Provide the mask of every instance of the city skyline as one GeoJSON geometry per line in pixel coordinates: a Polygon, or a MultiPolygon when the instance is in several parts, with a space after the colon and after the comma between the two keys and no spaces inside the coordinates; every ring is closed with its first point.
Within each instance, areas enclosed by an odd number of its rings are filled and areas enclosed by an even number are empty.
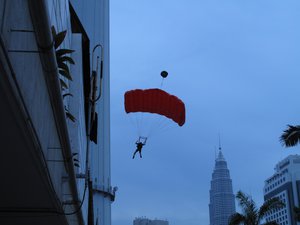
{"type": "Polygon", "coordinates": [[[167,220],[157,219],[151,219],[144,217],[138,217],[133,220],[133,225],[169,225],[169,222],[167,220]]]}
{"type": "Polygon", "coordinates": [[[295,0],[282,2],[278,0],[231,1],[199,1],[189,0],[184,2],[164,1],[125,1],[113,0],[111,4],[111,76],[112,128],[112,182],[119,187],[116,200],[112,207],[112,220],[115,225],[128,225],[132,223],[133,218],[143,215],[150,217],[167,218],[172,225],[195,224],[209,224],[209,187],[215,156],[214,150],[218,143],[218,134],[221,133],[223,153],[230,165],[234,195],[239,189],[252,196],[258,206],[263,203],[263,182],[272,173],[275,163],[290,154],[300,153],[299,147],[286,149],[281,145],[279,138],[287,124],[300,124],[299,87],[300,32],[298,28],[300,2],[295,0]],[[132,160],[137,134],[124,109],[124,93],[129,90],[160,87],[161,81],[160,72],[164,70],[169,73],[163,84],[162,89],[179,97],[186,104],[186,122],[184,126],[173,128],[149,138],[143,149],[143,158],[132,160]]]}
{"type": "Polygon", "coordinates": [[[293,214],[294,206],[300,206],[300,147],[285,148],[290,145],[299,144],[297,137],[293,139],[300,127],[288,126],[300,124],[299,86],[300,80],[300,28],[300,0],[258,0],[246,1],[234,0],[140,1],[102,0],[0,0],[0,109],[2,179],[0,209],[0,224],[85,225],[89,224],[106,225],[226,225],[230,214],[251,211],[255,214],[256,210],[235,207],[235,195],[238,203],[244,197],[250,200],[250,206],[263,204],[266,200],[277,197],[288,205],[284,208],[269,211],[261,221],[275,221],[281,225],[297,225],[293,214]],[[219,152],[215,151],[219,141],[219,152]]]}

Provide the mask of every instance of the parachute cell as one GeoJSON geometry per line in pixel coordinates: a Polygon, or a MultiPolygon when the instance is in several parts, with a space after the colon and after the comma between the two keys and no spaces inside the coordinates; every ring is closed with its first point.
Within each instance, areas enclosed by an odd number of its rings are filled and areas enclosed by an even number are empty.
{"type": "Polygon", "coordinates": [[[185,122],[185,106],[183,102],[179,98],[164,91],[160,89],[144,89],[146,90],[139,89],[128,91],[124,94],[125,101],[125,109],[126,113],[143,112],[153,113],[168,117],[178,124],[181,127],[185,122]]]}

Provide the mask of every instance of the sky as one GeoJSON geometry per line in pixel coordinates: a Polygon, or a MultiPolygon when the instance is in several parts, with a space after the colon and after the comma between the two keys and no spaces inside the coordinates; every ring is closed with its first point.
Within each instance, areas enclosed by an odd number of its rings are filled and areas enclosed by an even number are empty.
{"type": "Polygon", "coordinates": [[[273,174],[276,163],[292,154],[300,154],[300,146],[286,149],[279,143],[279,137],[288,124],[300,124],[300,25],[300,0],[294,0],[225,0],[188,0],[182,1],[158,0],[110,0],[111,98],[111,140],[112,186],[118,186],[116,200],[112,206],[112,224],[117,225],[131,225],[136,217],[167,219],[170,225],[209,225],[209,193],[211,176],[214,168],[215,150],[218,146],[220,133],[222,150],[230,171],[234,193],[240,190],[251,195],[258,205],[262,204],[264,180],[273,174]],[[160,88],[178,97],[186,104],[186,122],[183,127],[171,126],[166,130],[157,129],[144,146],[142,159],[138,158],[132,159],[138,134],[130,115],[124,112],[124,92],[139,88],[160,88]],[[163,82],[162,87],[160,73],[164,69],[170,74],[163,82]]]}

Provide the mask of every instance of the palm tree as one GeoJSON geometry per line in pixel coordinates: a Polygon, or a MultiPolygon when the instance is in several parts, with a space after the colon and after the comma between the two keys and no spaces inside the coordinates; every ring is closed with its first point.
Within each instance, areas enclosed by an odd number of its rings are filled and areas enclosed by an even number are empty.
{"type": "MultiPolygon", "coordinates": [[[[279,200],[280,199],[276,197],[268,200],[264,202],[262,206],[258,209],[255,203],[250,196],[247,195],[241,191],[238,191],[236,197],[239,202],[239,204],[241,207],[243,212],[242,214],[238,213],[234,213],[229,219],[229,225],[259,225],[261,221],[266,215],[269,212],[273,209],[277,209],[285,206],[285,204],[279,200]]],[[[272,222],[267,222],[263,224],[265,225],[279,225],[274,221],[270,221],[272,222]]]]}
{"type": "MultiPolygon", "coordinates": [[[[287,147],[291,147],[295,146],[300,143],[300,125],[295,126],[289,125],[287,125],[288,127],[281,136],[280,139],[280,140],[286,148],[287,147]]],[[[294,214],[297,221],[300,222],[300,209],[299,207],[295,207],[294,210],[294,214]]]]}
{"type": "Polygon", "coordinates": [[[286,148],[287,147],[292,147],[300,143],[300,125],[295,126],[289,125],[288,126],[288,127],[281,136],[280,139],[280,140],[286,148]]]}
{"type": "Polygon", "coordinates": [[[294,214],[295,218],[299,223],[300,221],[300,207],[294,207],[294,214]]]}

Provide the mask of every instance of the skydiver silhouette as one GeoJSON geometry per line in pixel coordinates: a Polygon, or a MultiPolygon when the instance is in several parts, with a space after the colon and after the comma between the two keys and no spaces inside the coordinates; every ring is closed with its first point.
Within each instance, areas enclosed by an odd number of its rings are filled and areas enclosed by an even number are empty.
{"type": "Polygon", "coordinates": [[[135,142],[137,148],[136,149],[133,155],[132,159],[134,159],[137,152],[139,152],[140,158],[142,158],[142,154],[141,152],[143,147],[146,143],[147,138],[144,139],[144,142],[141,141],[141,136],[137,142],[136,140],[136,144],[135,142]]]}

